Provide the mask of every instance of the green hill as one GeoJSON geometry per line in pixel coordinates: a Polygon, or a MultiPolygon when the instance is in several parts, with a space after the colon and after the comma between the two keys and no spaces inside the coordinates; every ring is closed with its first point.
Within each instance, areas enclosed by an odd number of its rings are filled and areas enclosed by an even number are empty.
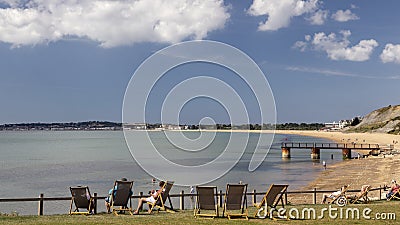
{"type": "Polygon", "coordinates": [[[365,116],[361,122],[357,125],[353,127],[347,129],[347,131],[352,132],[372,132],[383,133],[396,134],[400,134],[400,105],[393,106],[389,105],[389,106],[378,109],[373,111],[365,116]]]}

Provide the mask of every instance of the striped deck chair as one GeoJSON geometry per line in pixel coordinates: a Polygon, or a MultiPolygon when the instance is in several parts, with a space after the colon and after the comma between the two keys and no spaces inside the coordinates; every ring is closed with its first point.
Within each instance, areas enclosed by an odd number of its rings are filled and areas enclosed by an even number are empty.
{"type": "Polygon", "coordinates": [[[174,183],[173,181],[166,181],[163,186],[162,188],[164,191],[160,194],[156,198],[154,203],[148,202],[147,203],[149,206],[148,214],[149,212],[149,214],[155,209],[161,210],[173,213],[175,212],[173,209],[173,208],[169,194],[170,190],[171,190],[174,183]],[[169,208],[165,205],[167,200],[168,200],[170,204],[169,208]]]}
{"type": "Polygon", "coordinates": [[[115,181],[114,186],[110,199],[110,210],[111,210],[113,214],[118,215],[118,212],[127,212],[131,215],[133,215],[132,204],[131,197],[133,193],[132,191],[133,181],[115,181]]]}
{"type": "Polygon", "coordinates": [[[394,191],[394,193],[390,196],[391,197],[387,199],[388,201],[395,200],[400,200],[400,189],[396,189],[396,191],[394,191]]]}
{"type": "Polygon", "coordinates": [[[219,216],[218,208],[217,191],[217,187],[215,186],[197,186],[196,189],[197,192],[196,201],[194,212],[194,216],[196,217],[201,216],[210,217],[214,218],[219,216]],[[201,213],[202,210],[214,211],[214,213],[201,213]]]}
{"type": "Polygon", "coordinates": [[[223,209],[223,215],[224,217],[226,212],[227,217],[229,220],[233,217],[243,217],[248,220],[247,198],[246,194],[247,192],[247,184],[227,184],[226,192],[225,197],[223,209]]]}
{"type": "Polygon", "coordinates": [[[254,205],[257,209],[257,210],[254,216],[256,217],[260,217],[261,219],[261,216],[264,218],[263,216],[269,217],[274,220],[273,215],[270,215],[270,209],[273,208],[275,209],[279,203],[280,201],[283,209],[285,207],[284,200],[283,202],[283,197],[286,191],[287,191],[288,185],[281,185],[271,184],[269,188],[263,198],[260,203],[255,203],[254,205]],[[265,212],[261,214],[260,213],[261,211],[265,212]]]}
{"type": "Polygon", "coordinates": [[[86,186],[80,186],[76,187],[70,187],[70,191],[72,196],[71,201],[69,213],[70,215],[77,214],[87,215],[93,213],[94,206],[94,202],[93,198],[90,193],[89,188],[86,186]],[[85,209],[85,211],[78,211],[81,209],[85,209]],[[75,207],[74,211],[73,209],[73,204],[75,207]]]}
{"type": "Polygon", "coordinates": [[[368,193],[371,188],[371,186],[369,185],[363,185],[361,188],[360,192],[359,192],[355,195],[350,197],[346,197],[349,199],[349,202],[354,204],[355,203],[360,202],[367,203],[369,202],[368,193]]]}
{"type": "Polygon", "coordinates": [[[345,185],[341,187],[340,190],[332,192],[333,193],[329,194],[324,193],[323,195],[322,202],[320,203],[324,204],[327,202],[328,204],[332,204],[336,203],[337,205],[341,207],[346,205],[348,201],[347,202],[346,192],[349,186],[350,185],[345,185]]]}

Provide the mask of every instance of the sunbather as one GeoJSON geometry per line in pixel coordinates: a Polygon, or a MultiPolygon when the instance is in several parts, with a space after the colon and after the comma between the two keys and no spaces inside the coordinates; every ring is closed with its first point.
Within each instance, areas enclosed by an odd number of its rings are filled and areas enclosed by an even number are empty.
{"type": "Polygon", "coordinates": [[[325,204],[327,198],[334,199],[341,195],[341,194],[345,192],[348,186],[346,185],[344,185],[344,187],[343,185],[339,191],[336,191],[330,194],[325,194],[324,192],[322,200],[322,204],[325,204]]]}
{"type": "Polygon", "coordinates": [[[354,195],[347,196],[347,198],[351,201],[349,202],[354,203],[361,199],[365,202],[368,202],[368,198],[367,195],[371,187],[370,185],[363,185],[361,188],[360,192],[359,192],[354,195]]]}
{"type": "Polygon", "coordinates": [[[144,197],[139,199],[137,208],[134,212],[134,214],[139,214],[139,209],[142,207],[143,203],[149,202],[154,204],[159,194],[162,194],[165,190],[163,188],[165,183],[164,181],[160,181],[159,184],[160,189],[158,190],[153,190],[149,192],[150,196],[146,198],[144,197]]]}
{"type": "MultiPolygon", "coordinates": [[[[114,190],[117,191],[117,186],[116,186],[111,189],[109,191],[108,195],[105,199],[105,204],[107,211],[107,213],[110,213],[110,201],[114,190]]],[[[126,178],[122,178],[121,181],[127,181],[127,179],[126,178]]],[[[130,195],[132,195],[133,194],[131,190],[130,195]]]]}
{"type": "Polygon", "coordinates": [[[400,184],[399,186],[395,180],[392,180],[391,183],[391,187],[389,189],[387,194],[386,195],[387,200],[389,200],[392,196],[393,195],[397,193],[398,193],[398,192],[400,188],[400,184]]]}

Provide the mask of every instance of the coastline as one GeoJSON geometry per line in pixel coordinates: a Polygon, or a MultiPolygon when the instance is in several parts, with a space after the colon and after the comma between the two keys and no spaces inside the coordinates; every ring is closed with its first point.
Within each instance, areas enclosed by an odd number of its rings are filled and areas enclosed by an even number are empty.
{"type": "MultiPolygon", "coordinates": [[[[321,170],[311,182],[299,189],[301,191],[309,191],[315,188],[319,190],[337,190],[344,185],[349,185],[349,190],[360,190],[361,186],[367,184],[373,188],[377,188],[389,184],[392,179],[400,181],[400,171],[397,166],[400,165],[400,155],[380,155],[378,156],[370,156],[366,158],[347,160],[331,164],[328,160],[326,170],[321,170]]],[[[379,133],[350,133],[318,131],[280,130],[273,131],[269,130],[265,130],[261,133],[269,133],[308,136],[329,139],[337,143],[359,143],[378,144],[383,147],[393,145],[395,150],[400,150],[400,135],[395,135],[379,133]]],[[[299,204],[310,204],[312,200],[310,195],[298,196],[288,196],[290,201],[299,204]]],[[[261,130],[228,130],[230,131],[217,130],[217,132],[246,132],[257,133],[261,130]]],[[[369,197],[375,198],[379,198],[379,192],[370,192],[369,197]]],[[[322,198],[322,194],[317,194],[317,203],[322,198]]],[[[367,152],[360,151],[360,153],[367,154],[367,152]]]]}
{"type": "MultiPolygon", "coordinates": [[[[400,171],[397,169],[400,164],[400,154],[390,155],[370,156],[367,158],[348,160],[333,163],[327,159],[327,169],[324,171],[321,164],[321,171],[314,176],[306,180],[313,180],[302,187],[298,188],[300,190],[312,190],[316,188],[320,190],[333,190],[338,189],[344,185],[350,185],[350,190],[359,190],[362,185],[368,184],[375,188],[389,183],[393,179],[400,181],[400,171]]],[[[394,145],[394,149],[400,150],[400,135],[394,135],[378,133],[347,133],[337,132],[315,131],[283,130],[262,130],[264,131],[256,130],[201,130],[207,132],[230,132],[271,133],[292,135],[309,136],[328,139],[338,143],[344,142],[349,143],[353,142],[360,143],[378,144],[385,147],[389,144],[394,145]]],[[[371,196],[376,197],[376,193],[371,193],[371,196]]],[[[175,132],[183,130],[168,130],[175,132]]],[[[195,132],[199,132],[199,130],[189,130],[195,132]]],[[[294,189],[289,190],[294,192],[294,189]]]]}
{"type": "MultiPolygon", "coordinates": [[[[329,165],[329,161],[326,170],[323,170],[316,176],[314,180],[307,185],[301,188],[300,190],[311,190],[315,188],[322,190],[335,190],[340,189],[341,186],[348,185],[350,190],[359,190],[361,186],[366,184],[371,185],[372,188],[376,188],[388,184],[392,179],[399,180],[400,178],[400,172],[398,169],[398,165],[400,165],[400,155],[388,155],[384,156],[381,155],[377,156],[370,156],[367,158],[347,160],[329,165]]],[[[332,132],[310,131],[278,131],[275,133],[286,134],[290,134],[306,136],[310,136],[329,139],[336,142],[349,142],[378,144],[381,146],[393,145],[393,142],[400,142],[400,136],[387,134],[375,133],[352,133],[332,132]]],[[[295,198],[295,202],[304,203],[310,200],[306,201],[306,197],[295,198]]],[[[379,198],[379,192],[371,192],[369,196],[373,198],[379,198]]],[[[400,149],[400,145],[398,143],[394,145],[394,149],[400,149]]],[[[317,202],[319,202],[323,195],[317,195],[317,202]]]]}

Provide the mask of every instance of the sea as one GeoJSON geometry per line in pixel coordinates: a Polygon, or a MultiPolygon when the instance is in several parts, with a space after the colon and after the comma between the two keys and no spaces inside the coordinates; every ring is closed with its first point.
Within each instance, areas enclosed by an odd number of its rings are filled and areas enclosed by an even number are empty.
{"type": "MultiPolygon", "coordinates": [[[[134,194],[144,193],[157,188],[157,182],[153,181],[153,176],[149,174],[136,162],[127,145],[123,131],[1,131],[0,136],[0,199],[9,198],[27,198],[38,197],[42,192],[47,197],[70,197],[69,187],[81,185],[90,187],[91,194],[95,192],[100,196],[106,196],[114,181],[123,177],[134,181],[134,194]]],[[[289,184],[289,191],[298,189],[315,179],[316,175],[323,170],[322,161],[326,161],[327,165],[341,161],[341,152],[336,150],[321,150],[321,160],[312,160],[310,156],[310,150],[292,149],[290,159],[281,159],[281,142],[309,142],[326,143],[330,140],[304,136],[293,135],[275,134],[269,153],[260,166],[254,171],[250,172],[248,168],[252,153],[246,150],[238,162],[224,175],[206,184],[214,185],[224,192],[228,183],[248,183],[248,191],[264,192],[270,184],[289,184]]],[[[0,213],[17,213],[21,215],[37,215],[38,202],[0,202],[0,213]]],[[[165,136],[178,135],[177,131],[148,132],[154,145],[159,149],[170,149],[167,153],[169,159],[174,159],[175,151],[179,151],[177,145],[173,145],[165,136]]],[[[70,201],[44,201],[44,215],[68,213],[70,201]]],[[[230,138],[230,132],[217,132],[212,143],[207,147],[210,152],[221,152],[230,138]]],[[[271,138],[271,134],[264,134],[250,133],[248,148],[254,147],[260,138],[271,138]]],[[[199,162],[189,155],[179,155],[175,162],[185,165],[194,165],[199,162]]],[[[174,185],[170,193],[190,192],[190,186],[184,186],[174,185]]],[[[134,133],[143,131],[130,131],[130,141],[139,143],[143,142],[141,136],[134,133]]],[[[195,139],[199,137],[200,132],[183,132],[188,138],[195,139]]],[[[205,161],[212,161],[216,154],[204,154],[200,157],[205,161]]],[[[98,200],[98,212],[105,212],[105,207],[103,201],[98,200]]],[[[188,198],[185,202],[185,208],[193,208],[193,200],[188,198]]],[[[180,175],[171,171],[166,179],[171,180],[180,175]]],[[[199,176],[210,171],[199,170],[192,176],[199,176]]],[[[172,203],[174,207],[179,207],[179,199],[173,199],[172,203]]],[[[134,209],[138,201],[133,200],[134,209]]]]}

